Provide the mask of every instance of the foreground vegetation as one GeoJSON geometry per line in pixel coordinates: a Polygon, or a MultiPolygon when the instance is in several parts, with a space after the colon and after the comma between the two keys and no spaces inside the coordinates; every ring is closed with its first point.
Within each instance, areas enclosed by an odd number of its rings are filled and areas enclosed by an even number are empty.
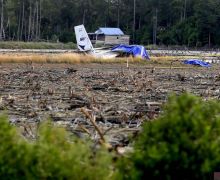
{"type": "Polygon", "coordinates": [[[164,114],[160,118],[153,122],[145,123],[143,129],[134,146],[135,150],[128,158],[124,158],[124,162],[120,166],[123,173],[121,173],[123,179],[160,179],[161,176],[164,179],[208,179],[213,176],[213,172],[217,170],[220,166],[220,103],[214,101],[204,102],[200,99],[191,95],[184,94],[180,97],[175,97],[170,98],[169,103],[166,105],[164,114]]]}
{"type": "Polygon", "coordinates": [[[214,171],[220,166],[220,102],[210,101],[204,102],[199,98],[188,94],[184,94],[179,97],[175,96],[171,97],[164,109],[164,113],[157,120],[145,123],[142,130],[133,144],[134,148],[133,152],[128,153],[121,157],[111,153],[107,149],[103,148],[94,149],[91,142],[80,140],[70,136],[64,129],[54,126],[48,122],[41,124],[38,131],[38,137],[36,141],[32,142],[25,140],[16,132],[16,128],[8,124],[7,120],[4,116],[0,118],[0,178],[3,179],[162,179],[195,179],[208,179],[213,176],[214,171]]]}
{"type": "Polygon", "coordinates": [[[74,138],[71,138],[64,129],[55,127],[48,122],[41,125],[38,134],[39,138],[34,142],[27,142],[18,135],[15,128],[11,127],[7,122],[5,117],[1,117],[0,124],[0,134],[1,138],[0,145],[0,179],[76,179],[111,179],[111,155],[101,149],[95,153],[90,147],[90,143],[80,141],[74,138]]]}

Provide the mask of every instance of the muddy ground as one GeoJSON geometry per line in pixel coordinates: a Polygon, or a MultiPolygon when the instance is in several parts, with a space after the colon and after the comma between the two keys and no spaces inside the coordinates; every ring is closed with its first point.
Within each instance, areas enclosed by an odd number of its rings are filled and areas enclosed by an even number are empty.
{"type": "Polygon", "coordinates": [[[220,67],[214,64],[212,68],[203,68],[192,66],[183,66],[177,63],[178,68],[168,66],[163,68],[161,64],[131,65],[128,69],[125,64],[82,64],[78,65],[60,64],[0,64],[0,110],[9,113],[10,122],[15,125],[18,126],[24,136],[31,139],[36,139],[36,130],[41,122],[49,118],[56,124],[64,126],[67,130],[80,137],[88,137],[96,141],[100,138],[98,133],[91,121],[84,113],[88,112],[97,125],[108,142],[114,145],[126,146],[129,142],[129,137],[135,135],[140,129],[143,122],[155,119],[162,111],[162,107],[171,93],[180,94],[187,91],[207,99],[213,98],[220,99],[220,67]]]}

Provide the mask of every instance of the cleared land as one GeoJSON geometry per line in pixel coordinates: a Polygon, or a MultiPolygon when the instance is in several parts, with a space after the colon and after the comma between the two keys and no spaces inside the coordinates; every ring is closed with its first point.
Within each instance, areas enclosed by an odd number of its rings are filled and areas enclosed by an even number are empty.
{"type": "Polygon", "coordinates": [[[35,139],[36,137],[35,131],[38,126],[39,122],[49,118],[55,123],[63,126],[73,133],[80,137],[89,137],[96,141],[100,138],[94,126],[82,111],[82,108],[89,113],[109,142],[113,145],[127,145],[129,141],[129,136],[134,135],[139,131],[143,121],[148,121],[152,120],[160,114],[162,110],[161,106],[167,101],[169,94],[173,93],[180,94],[187,91],[202,97],[205,99],[210,98],[220,99],[220,68],[216,64],[211,68],[203,68],[192,66],[184,66],[177,62],[171,65],[163,64],[153,62],[149,64],[130,64],[129,68],[126,67],[126,63],[116,64],[91,64],[47,64],[43,63],[33,64],[1,64],[0,73],[0,93],[1,97],[0,106],[1,110],[9,113],[11,123],[19,127],[22,134],[28,138],[35,139]]]}

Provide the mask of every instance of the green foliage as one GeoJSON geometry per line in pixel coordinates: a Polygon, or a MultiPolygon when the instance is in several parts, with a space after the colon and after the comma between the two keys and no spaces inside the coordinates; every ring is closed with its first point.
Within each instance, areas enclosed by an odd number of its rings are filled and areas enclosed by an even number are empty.
{"type": "Polygon", "coordinates": [[[220,103],[213,101],[203,101],[199,98],[188,94],[184,94],[180,96],[172,96],[169,100],[161,117],[154,121],[145,123],[142,130],[137,140],[134,144],[134,151],[128,154],[124,157],[118,159],[117,170],[117,175],[114,169],[113,157],[109,152],[101,148],[94,151],[90,142],[86,142],[73,138],[62,128],[56,127],[49,122],[41,124],[38,131],[38,137],[36,141],[32,142],[25,140],[16,132],[16,128],[11,126],[7,121],[7,117],[3,116],[0,117],[0,179],[209,179],[215,170],[220,167],[220,103]]]}
{"type": "Polygon", "coordinates": [[[195,26],[195,19],[193,18],[189,18],[189,19],[183,22],[180,22],[175,25],[171,28],[161,32],[160,33],[158,36],[158,38],[162,43],[163,44],[167,44],[167,45],[171,44],[186,45],[190,47],[194,47],[197,45],[198,41],[198,34],[199,34],[196,27],[195,26]]]}
{"type": "Polygon", "coordinates": [[[123,159],[120,164],[120,177],[123,179],[208,179],[213,176],[213,172],[220,167],[220,119],[219,115],[220,111],[220,104],[214,101],[204,102],[199,98],[188,94],[184,94],[179,97],[174,96],[169,99],[169,102],[165,108],[165,112],[159,119],[153,122],[146,122],[136,143],[134,152],[128,157],[123,159]]]}
{"type": "Polygon", "coordinates": [[[112,157],[106,150],[100,149],[95,153],[91,149],[89,144],[76,139],[72,139],[64,129],[53,126],[48,122],[41,125],[39,129],[39,139],[35,142],[27,142],[16,133],[16,129],[8,124],[6,117],[0,117],[0,135],[1,139],[0,144],[0,179],[110,179],[113,175],[111,168],[111,163],[112,157]]]}
{"type": "Polygon", "coordinates": [[[62,32],[62,33],[59,37],[59,39],[60,41],[65,43],[70,42],[75,42],[75,34],[73,32],[69,32],[66,31],[62,32]]]}
{"type": "Polygon", "coordinates": [[[58,39],[62,42],[74,42],[75,38],[73,33],[75,25],[84,24],[89,32],[93,32],[100,27],[115,27],[119,26],[125,33],[131,35],[131,42],[140,43],[145,45],[152,44],[154,24],[157,28],[157,44],[162,45],[174,45],[197,46],[213,45],[220,46],[220,38],[219,34],[220,26],[220,0],[136,0],[135,39],[133,42],[134,8],[134,0],[65,0],[18,0],[4,0],[3,3],[4,14],[3,15],[4,19],[3,24],[4,28],[4,40],[13,40],[38,41],[41,39],[50,40],[58,39]],[[54,38],[55,34],[58,38],[54,38]]]}

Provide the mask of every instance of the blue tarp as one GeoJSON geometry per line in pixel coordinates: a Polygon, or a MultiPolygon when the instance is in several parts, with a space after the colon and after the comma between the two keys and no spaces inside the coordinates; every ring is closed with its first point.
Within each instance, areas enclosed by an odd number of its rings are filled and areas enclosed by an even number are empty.
{"type": "Polygon", "coordinates": [[[140,57],[144,59],[150,59],[150,58],[144,46],[136,45],[118,45],[114,47],[113,47],[111,51],[114,52],[121,52],[130,54],[134,56],[135,57],[140,57]]]}
{"type": "Polygon", "coordinates": [[[187,60],[184,60],[183,63],[185,64],[196,65],[204,67],[210,67],[212,66],[208,63],[198,59],[191,59],[187,60]]]}

